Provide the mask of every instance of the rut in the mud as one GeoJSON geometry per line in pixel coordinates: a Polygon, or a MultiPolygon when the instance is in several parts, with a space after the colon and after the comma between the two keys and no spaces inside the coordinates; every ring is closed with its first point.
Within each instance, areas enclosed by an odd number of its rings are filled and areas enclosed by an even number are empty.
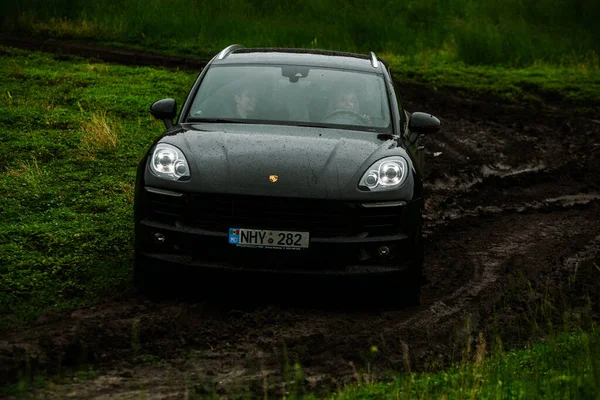
{"type": "Polygon", "coordinates": [[[575,308],[590,294],[597,316],[600,276],[584,266],[600,257],[600,124],[593,119],[572,116],[568,111],[534,112],[489,102],[471,102],[411,86],[406,88],[404,97],[408,110],[434,112],[444,123],[442,132],[426,138],[428,170],[426,214],[426,272],[429,280],[419,307],[402,310],[384,310],[377,301],[371,301],[378,293],[347,292],[338,288],[318,293],[308,286],[292,295],[295,301],[290,305],[271,298],[271,305],[254,306],[252,297],[238,299],[236,306],[208,301],[200,304],[176,301],[155,304],[131,295],[70,313],[46,317],[25,329],[0,333],[0,371],[5,379],[12,379],[25,368],[27,356],[31,367],[56,369],[85,361],[94,363],[103,376],[94,382],[51,389],[97,395],[134,392],[142,386],[157,395],[161,393],[180,394],[188,388],[203,391],[215,385],[218,391],[232,390],[233,386],[281,392],[286,364],[299,362],[304,372],[303,388],[331,387],[356,380],[356,372],[367,365],[376,376],[383,377],[388,370],[404,370],[403,355],[407,344],[413,368],[441,367],[460,357],[460,346],[467,335],[480,331],[489,336],[500,335],[508,346],[527,339],[531,333],[521,319],[535,317],[527,306],[544,294],[557,302],[567,299],[575,308]],[[577,283],[570,287],[565,286],[577,262],[581,264],[577,283]],[[334,295],[350,302],[345,302],[328,303],[334,295]],[[520,284],[531,288],[525,300],[520,284]],[[156,355],[161,363],[143,363],[156,355]],[[471,322],[471,330],[465,328],[466,316],[471,322]]]}

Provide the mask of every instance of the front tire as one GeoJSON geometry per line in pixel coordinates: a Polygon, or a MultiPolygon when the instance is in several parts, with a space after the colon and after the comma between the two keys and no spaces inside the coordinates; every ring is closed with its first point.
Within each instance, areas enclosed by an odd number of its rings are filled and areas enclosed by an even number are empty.
{"type": "Polygon", "coordinates": [[[425,281],[423,272],[424,256],[424,244],[421,235],[421,231],[419,228],[415,245],[415,252],[412,260],[405,274],[389,283],[386,291],[389,293],[390,303],[393,307],[420,306],[421,289],[425,281]]]}
{"type": "Polygon", "coordinates": [[[420,305],[421,288],[425,281],[424,272],[424,242],[422,236],[422,231],[420,227],[416,236],[416,249],[413,264],[411,267],[410,276],[407,283],[410,285],[406,292],[407,304],[412,306],[416,306],[420,305]]]}
{"type": "Polygon", "coordinates": [[[150,265],[136,253],[134,260],[133,279],[133,284],[138,293],[146,296],[153,300],[159,299],[164,292],[165,286],[163,277],[159,268],[153,265],[150,265]]]}

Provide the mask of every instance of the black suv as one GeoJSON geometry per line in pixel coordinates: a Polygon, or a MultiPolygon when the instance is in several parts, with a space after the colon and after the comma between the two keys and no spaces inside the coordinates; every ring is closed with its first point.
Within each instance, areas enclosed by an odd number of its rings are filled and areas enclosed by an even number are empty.
{"type": "Polygon", "coordinates": [[[173,268],[190,267],[194,269],[260,273],[335,275],[382,275],[397,288],[398,297],[418,304],[423,278],[422,210],[422,148],[419,144],[420,135],[439,131],[440,121],[429,114],[405,111],[388,65],[372,52],[368,55],[318,50],[270,48],[247,48],[231,44],[207,63],[194,83],[175,123],[177,107],[175,100],[169,98],[153,103],[149,110],[153,116],[164,121],[167,129],[150,147],[138,167],[135,194],[135,259],[134,282],[141,288],[155,287],[173,268]]]}

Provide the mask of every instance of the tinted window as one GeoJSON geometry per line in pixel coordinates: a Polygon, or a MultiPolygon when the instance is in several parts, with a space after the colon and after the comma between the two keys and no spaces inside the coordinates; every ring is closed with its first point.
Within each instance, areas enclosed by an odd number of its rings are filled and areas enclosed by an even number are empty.
{"type": "Polygon", "coordinates": [[[323,68],[269,65],[235,66],[213,66],[207,72],[199,88],[188,116],[194,120],[231,119],[247,122],[268,122],[290,124],[299,124],[303,123],[321,126],[327,126],[370,127],[377,131],[389,129],[390,117],[385,85],[383,78],[378,74],[323,68]]]}

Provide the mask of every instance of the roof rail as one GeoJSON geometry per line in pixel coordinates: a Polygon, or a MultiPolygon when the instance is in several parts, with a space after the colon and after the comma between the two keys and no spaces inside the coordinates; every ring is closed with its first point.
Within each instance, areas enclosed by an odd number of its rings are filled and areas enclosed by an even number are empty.
{"type": "Polygon", "coordinates": [[[379,64],[376,56],[374,52],[371,51],[370,53],[371,59],[371,63],[374,68],[378,68],[379,64]]]}
{"type": "Polygon", "coordinates": [[[224,49],[218,54],[217,59],[221,60],[222,59],[223,59],[233,51],[238,49],[245,48],[243,45],[237,44],[232,44],[224,49]]]}

